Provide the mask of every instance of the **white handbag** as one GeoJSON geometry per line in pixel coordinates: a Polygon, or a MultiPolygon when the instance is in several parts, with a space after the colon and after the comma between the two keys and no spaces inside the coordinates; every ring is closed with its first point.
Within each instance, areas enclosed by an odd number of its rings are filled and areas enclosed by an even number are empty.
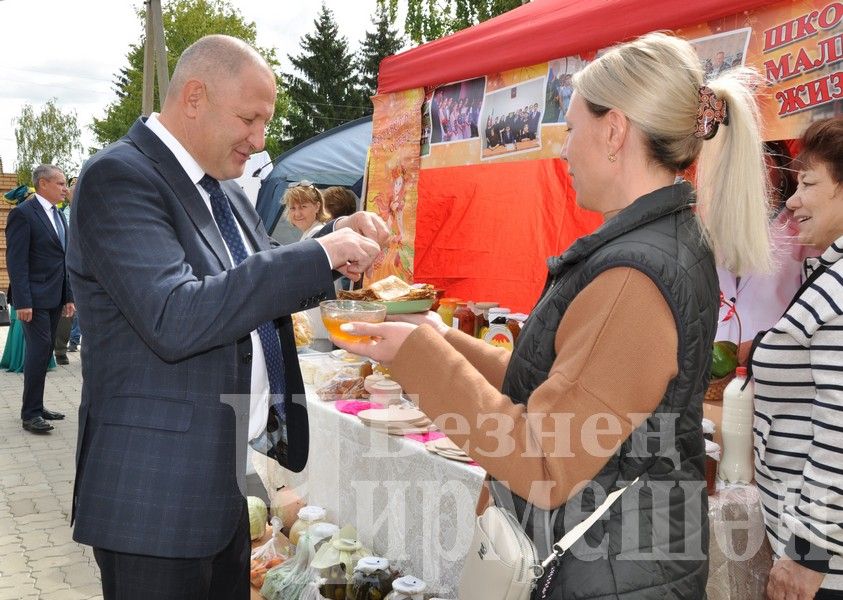
{"type": "MultiPolygon", "coordinates": [[[[551,555],[540,564],[534,543],[526,534],[517,520],[509,511],[495,506],[490,506],[476,519],[474,535],[464,565],[459,585],[459,600],[529,600],[534,587],[551,564],[559,560],[567,551],[611,506],[627,489],[640,479],[636,478],[628,485],[609,494],[604,502],[587,518],[569,531],[554,545],[551,555]]],[[[555,573],[548,572],[542,591],[545,596],[555,573]]]]}

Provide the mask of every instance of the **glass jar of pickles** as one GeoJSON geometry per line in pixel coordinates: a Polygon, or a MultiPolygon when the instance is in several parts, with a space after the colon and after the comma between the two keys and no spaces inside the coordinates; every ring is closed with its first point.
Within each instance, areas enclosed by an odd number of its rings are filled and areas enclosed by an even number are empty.
{"type": "Polygon", "coordinates": [[[395,578],[395,574],[390,568],[390,564],[387,559],[379,557],[364,557],[358,562],[346,590],[346,600],[384,600],[392,589],[392,583],[395,578]]]}
{"type": "Polygon", "coordinates": [[[291,526],[289,538],[291,543],[295,546],[297,546],[301,533],[313,524],[325,521],[326,515],[326,510],[318,506],[310,505],[301,508],[297,514],[298,520],[291,526]]]}
{"type": "Polygon", "coordinates": [[[426,583],[418,578],[411,576],[405,576],[394,580],[392,586],[392,592],[387,596],[387,600],[424,600],[423,594],[426,589],[426,583]]]}

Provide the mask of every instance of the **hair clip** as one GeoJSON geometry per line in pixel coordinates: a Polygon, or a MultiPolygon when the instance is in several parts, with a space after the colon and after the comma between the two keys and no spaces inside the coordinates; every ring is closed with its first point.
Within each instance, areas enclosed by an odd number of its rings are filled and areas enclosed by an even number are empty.
{"type": "Polygon", "coordinates": [[[694,132],[695,137],[705,140],[713,138],[717,131],[720,124],[728,125],[728,113],[726,100],[718,98],[714,92],[707,86],[701,86],[699,89],[699,105],[695,131],[694,132]]]}

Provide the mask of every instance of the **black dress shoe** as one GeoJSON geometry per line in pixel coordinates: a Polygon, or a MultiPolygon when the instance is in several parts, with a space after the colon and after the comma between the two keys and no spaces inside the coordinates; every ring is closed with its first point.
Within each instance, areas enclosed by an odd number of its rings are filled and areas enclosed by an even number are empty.
{"type": "Polygon", "coordinates": [[[55,357],[57,365],[69,365],[69,360],[66,355],[59,355],[55,357]]]}
{"type": "Polygon", "coordinates": [[[27,430],[33,433],[43,434],[51,431],[55,428],[40,416],[31,419],[22,421],[22,427],[27,430]]]}
{"type": "Polygon", "coordinates": [[[61,420],[65,418],[65,415],[59,412],[51,411],[46,409],[42,409],[42,415],[43,419],[48,420],[61,420]]]}

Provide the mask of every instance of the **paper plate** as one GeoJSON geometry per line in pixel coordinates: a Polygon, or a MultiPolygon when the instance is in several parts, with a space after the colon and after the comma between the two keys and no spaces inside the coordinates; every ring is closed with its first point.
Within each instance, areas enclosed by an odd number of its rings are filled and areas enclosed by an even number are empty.
{"type": "Polygon", "coordinates": [[[458,446],[449,438],[445,437],[427,442],[437,450],[444,451],[458,452],[464,454],[465,454],[464,450],[458,446]]]}
{"type": "Polygon", "coordinates": [[[413,300],[401,301],[383,302],[387,308],[387,314],[406,314],[426,312],[432,306],[434,299],[429,299],[413,300]]]}
{"type": "Polygon", "coordinates": [[[434,453],[448,460],[457,461],[457,462],[468,463],[475,462],[472,458],[466,455],[454,455],[437,452],[434,453]]]}
{"type": "Polygon", "coordinates": [[[434,430],[431,425],[426,427],[406,428],[395,428],[397,429],[390,428],[387,430],[387,434],[399,436],[410,435],[419,435],[429,433],[434,430]]]}
{"type": "Polygon", "coordinates": [[[365,422],[390,423],[398,424],[401,423],[416,423],[427,418],[425,414],[417,409],[407,408],[401,408],[394,406],[383,409],[371,409],[362,411],[357,414],[358,418],[365,422]]]}

